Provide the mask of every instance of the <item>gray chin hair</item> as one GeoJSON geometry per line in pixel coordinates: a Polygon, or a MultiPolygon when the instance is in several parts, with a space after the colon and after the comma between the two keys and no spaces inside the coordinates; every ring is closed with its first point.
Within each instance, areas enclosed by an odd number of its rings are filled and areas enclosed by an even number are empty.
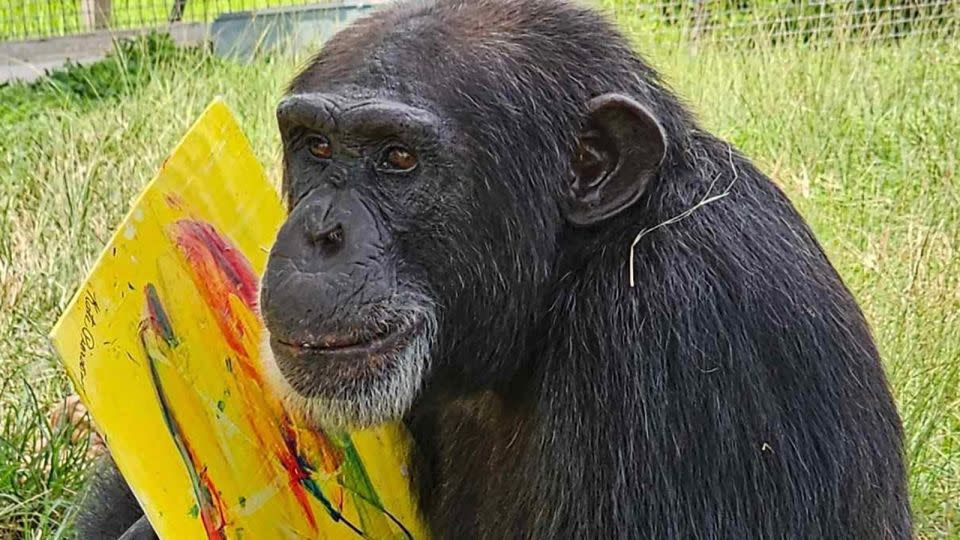
{"type": "Polygon", "coordinates": [[[400,420],[412,405],[420,390],[424,376],[429,366],[430,352],[436,332],[436,322],[432,314],[420,312],[424,322],[420,331],[407,347],[391,356],[390,366],[375,379],[359,384],[338,386],[333,395],[309,397],[303,396],[292,387],[281,372],[269,344],[269,333],[266,329],[260,348],[263,368],[269,385],[288,410],[296,411],[316,427],[339,429],[365,428],[391,421],[400,420]]]}

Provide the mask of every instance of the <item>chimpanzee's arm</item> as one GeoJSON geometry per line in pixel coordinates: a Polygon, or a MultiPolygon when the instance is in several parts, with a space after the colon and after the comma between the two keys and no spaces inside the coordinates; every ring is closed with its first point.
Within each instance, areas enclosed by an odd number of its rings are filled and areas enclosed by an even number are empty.
{"type": "Polygon", "coordinates": [[[115,540],[121,538],[128,540],[157,538],[150,527],[137,501],[110,457],[106,456],[96,464],[89,484],[80,504],[75,521],[76,538],[86,540],[115,540]]]}

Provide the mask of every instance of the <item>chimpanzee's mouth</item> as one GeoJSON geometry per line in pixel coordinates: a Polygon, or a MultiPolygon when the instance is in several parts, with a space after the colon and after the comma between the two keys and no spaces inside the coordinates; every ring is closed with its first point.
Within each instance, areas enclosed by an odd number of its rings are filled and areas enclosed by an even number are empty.
{"type": "Polygon", "coordinates": [[[421,319],[403,324],[384,325],[377,328],[365,327],[348,333],[330,334],[308,341],[297,342],[271,337],[271,346],[275,352],[291,359],[300,360],[331,360],[377,356],[401,350],[421,331],[424,324],[421,319]]]}
{"type": "Polygon", "coordinates": [[[435,337],[437,322],[433,311],[424,302],[412,303],[407,309],[379,309],[372,313],[360,310],[349,324],[344,321],[325,328],[316,327],[300,329],[296,334],[268,333],[264,355],[264,365],[271,383],[287,407],[300,413],[307,420],[319,426],[369,426],[401,417],[414,402],[429,366],[430,353],[435,337]]]}

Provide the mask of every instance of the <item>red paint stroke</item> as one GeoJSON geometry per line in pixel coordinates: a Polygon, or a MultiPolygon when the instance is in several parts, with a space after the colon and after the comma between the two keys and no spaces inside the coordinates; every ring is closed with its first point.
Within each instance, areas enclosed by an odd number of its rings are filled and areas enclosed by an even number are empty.
{"type": "Polygon", "coordinates": [[[212,225],[201,221],[184,219],[173,224],[172,236],[177,246],[186,259],[191,270],[190,274],[205,303],[212,309],[216,321],[229,346],[246,362],[241,362],[248,375],[260,382],[260,376],[248,362],[250,355],[242,342],[247,330],[229,302],[231,296],[239,298],[251,311],[256,312],[257,287],[258,280],[249,262],[236,247],[216,231],[212,225]]]}
{"type": "MultiPolygon", "coordinates": [[[[224,502],[220,494],[209,475],[209,470],[205,466],[199,473],[201,485],[207,492],[206,496],[212,503],[213,508],[216,513],[214,516],[211,512],[205,513],[201,512],[202,520],[205,531],[209,538],[220,538],[227,539],[225,528],[227,524],[226,509],[224,502]]],[[[186,447],[193,459],[197,459],[194,451],[188,443],[186,447]]]]}
{"type": "Polygon", "coordinates": [[[342,450],[335,446],[329,438],[322,436],[317,439],[318,445],[318,449],[320,453],[320,465],[326,474],[331,474],[340,469],[343,463],[344,457],[342,450]]]}
{"type": "Polygon", "coordinates": [[[173,193],[168,193],[164,195],[164,199],[168,206],[174,209],[179,210],[183,210],[184,203],[182,199],[177,195],[173,193]]]}
{"type": "Polygon", "coordinates": [[[292,426],[286,423],[282,423],[280,427],[287,452],[278,452],[278,457],[288,477],[288,484],[298,503],[304,510],[308,520],[312,528],[316,528],[315,516],[314,516],[307,497],[307,493],[303,486],[304,483],[310,480],[310,475],[308,469],[302,465],[298,455],[293,451],[291,451],[292,431],[292,426]]]}

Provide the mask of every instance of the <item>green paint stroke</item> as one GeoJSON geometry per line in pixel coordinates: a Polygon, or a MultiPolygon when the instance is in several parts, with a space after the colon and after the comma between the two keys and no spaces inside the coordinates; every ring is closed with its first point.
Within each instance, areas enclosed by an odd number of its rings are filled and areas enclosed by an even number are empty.
{"type": "Polygon", "coordinates": [[[343,452],[343,461],[340,466],[341,474],[341,483],[350,492],[359,515],[362,528],[369,529],[372,520],[381,520],[385,517],[395,524],[405,538],[413,539],[412,533],[390,512],[383,505],[364,466],[361,458],[347,432],[328,432],[327,434],[332,442],[343,452]]]}

